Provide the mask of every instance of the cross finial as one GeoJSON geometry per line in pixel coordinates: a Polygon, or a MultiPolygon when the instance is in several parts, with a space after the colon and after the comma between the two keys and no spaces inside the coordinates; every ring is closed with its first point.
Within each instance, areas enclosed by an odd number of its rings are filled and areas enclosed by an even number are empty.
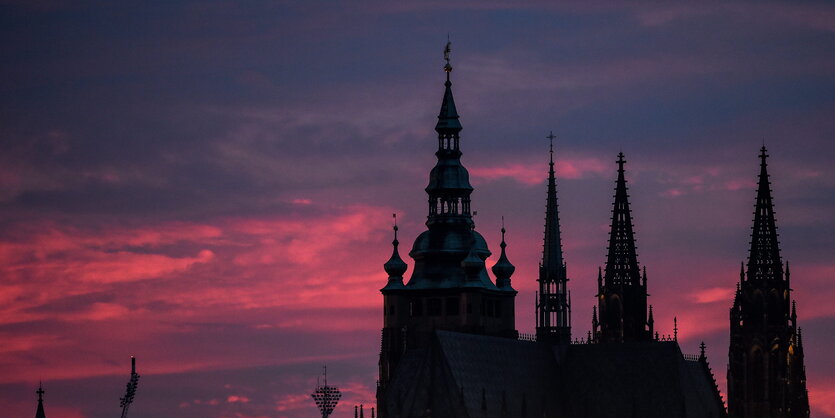
{"type": "Polygon", "coordinates": [[[700,345],[700,359],[706,359],[706,355],[705,350],[706,352],[706,346],[703,340],[700,345]]]}
{"type": "Polygon", "coordinates": [[[36,392],[37,395],[38,393],[39,399],[37,400],[42,401],[43,399],[43,395],[45,392],[42,387],[42,382],[39,382],[39,387],[37,391],[36,392]]]}
{"type": "Polygon", "coordinates": [[[551,158],[551,162],[553,162],[553,141],[556,137],[554,135],[552,131],[549,131],[549,135],[545,137],[548,139],[549,139],[549,146],[550,144],[549,150],[551,158]]]}

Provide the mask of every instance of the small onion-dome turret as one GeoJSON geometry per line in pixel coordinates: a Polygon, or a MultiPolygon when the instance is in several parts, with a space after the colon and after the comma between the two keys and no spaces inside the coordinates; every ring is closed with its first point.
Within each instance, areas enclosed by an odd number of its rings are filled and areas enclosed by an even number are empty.
{"type": "Polygon", "coordinates": [[[502,236],[502,240],[500,245],[501,249],[501,254],[499,259],[496,264],[492,267],[492,271],[496,277],[496,285],[501,289],[506,289],[510,288],[510,278],[515,270],[515,266],[508,261],[505,250],[507,245],[505,241],[505,236],[506,230],[503,226],[501,230],[502,236]]]}
{"type": "Polygon", "coordinates": [[[397,233],[398,229],[397,225],[394,225],[393,230],[394,230],[393,251],[389,260],[384,264],[384,268],[389,277],[386,288],[399,287],[403,287],[403,274],[407,271],[408,267],[406,263],[401,258],[399,255],[398,248],[399,242],[397,239],[397,233]]]}

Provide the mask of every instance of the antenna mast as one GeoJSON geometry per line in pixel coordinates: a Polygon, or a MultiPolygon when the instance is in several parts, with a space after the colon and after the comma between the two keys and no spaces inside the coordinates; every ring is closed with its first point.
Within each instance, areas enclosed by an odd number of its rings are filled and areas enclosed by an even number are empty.
{"type": "Polygon", "coordinates": [[[120,399],[120,406],[122,407],[122,411],[121,418],[126,418],[127,416],[129,407],[133,401],[137,390],[138,382],[140,376],[136,372],[136,360],[134,356],[131,356],[131,373],[129,381],[126,385],[126,389],[125,396],[120,399]]]}

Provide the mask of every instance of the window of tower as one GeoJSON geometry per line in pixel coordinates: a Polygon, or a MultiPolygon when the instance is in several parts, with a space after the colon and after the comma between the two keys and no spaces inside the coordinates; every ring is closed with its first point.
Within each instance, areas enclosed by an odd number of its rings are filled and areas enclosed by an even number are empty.
{"type": "Polygon", "coordinates": [[[441,309],[441,299],[437,298],[431,298],[427,300],[427,316],[439,316],[442,314],[441,309]]]}
{"type": "Polygon", "coordinates": [[[446,315],[455,316],[459,315],[459,298],[446,298],[446,315]]]}

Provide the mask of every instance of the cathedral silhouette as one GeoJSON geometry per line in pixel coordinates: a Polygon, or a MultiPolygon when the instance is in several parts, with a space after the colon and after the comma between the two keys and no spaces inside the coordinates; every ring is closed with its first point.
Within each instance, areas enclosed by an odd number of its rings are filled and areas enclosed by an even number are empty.
{"type": "Polygon", "coordinates": [[[543,254],[537,282],[535,335],[521,335],[515,327],[515,291],[510,282],[515,269],[506,255],[505,231],[502,227],[501,255],[492,269],[495,281],[489,277],[485,261],[491,253],[485,240],[475,229],[468,172],[461,162],[460,134],[462,127],[453,97],[447,44],[445,88],[437,124],[437,162],[429,175],[427,230],[417,236],[408,255],[415,261],[410,279],[404,283],[407,264],[400,258],[396,224],[391,258],[383,265],[389,279],[382,291],[384,304],[377,398],[378,418],[445,417],[809,417],[801,334],[797,324],[795,302],[791,302],[788,263],[784,271],[778,248],[776,226],[767,171],[765,146],[760,152],[761,166],[751,247],[747,268],[743,269],[730,313],[731,338],[728,373],[728,407],[727,411],[705,354],[704,343],[698,356],[682,354],[676,335],[664,336],[655,331],[652,306],[648,304],[648,274],[638,265],[623,153],[617,155],[617,176],[606,265],[597,273],[597,304],[592,313],[592,328],[583,338],[572,337],[569,281],[561,243],[552,142],[549,161],[543,254]]]}

